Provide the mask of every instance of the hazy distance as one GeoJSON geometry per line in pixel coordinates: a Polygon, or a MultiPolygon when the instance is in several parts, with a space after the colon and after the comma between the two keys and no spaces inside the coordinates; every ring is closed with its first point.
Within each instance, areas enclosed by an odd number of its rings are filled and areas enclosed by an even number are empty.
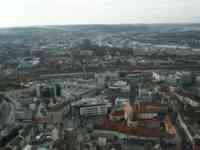
{"type": "Polygon", "coordinates": [[[146,23],[200,23],[199,15],[200,13],[200,0],[2,0],[0,4],[0,27],[26,26],[39,25],[56,25],[79,24],[123,24],[146,23]]]}

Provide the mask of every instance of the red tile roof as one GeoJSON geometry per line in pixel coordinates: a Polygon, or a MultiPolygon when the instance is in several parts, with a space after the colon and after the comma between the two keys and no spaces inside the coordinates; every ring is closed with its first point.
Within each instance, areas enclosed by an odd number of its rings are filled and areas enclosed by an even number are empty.
{"type": "Polygon", "coordinates": [[[134,104],[133,106],[132,104],[133,112],[140,113],[157,113],[161,111],[161,108],[158,106],[152,105],[138,104],[134,104]]]}
{"type": "Polygon", "coordinates": [[[124,116],[124,111],[122,110],[120,111],[116,111],[115,113],[115,111],[110,114],[113,116],[124,116]]]}
{"type": "Polygon", "coordinates": [[[160,131],[160,129],[158,128],[152,128],[152,129],[140,127],[132,128],[128,127],[125,123],[115,123],[109,120],[104,121],[101,125],[97,125],[96,127],[97,129],[108,130],[115,131],[130,135],[136,136],[153,137],[159,137],[161,136],[160,131]]]}

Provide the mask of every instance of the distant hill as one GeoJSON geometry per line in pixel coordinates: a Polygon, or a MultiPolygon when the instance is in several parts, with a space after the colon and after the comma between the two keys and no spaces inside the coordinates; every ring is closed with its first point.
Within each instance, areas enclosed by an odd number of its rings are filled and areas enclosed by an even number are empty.
{"type": "Polygon", "coordinates": [[[161,33],[170,32],[179,32],[196,31],[200,31],[200,24],[129,24],[125,25],[76,25],[56,26],[40,26],[24,27],[8,28],[4,28],[0,29],[0,34],[13,34],[16,32],[36,32],[41,31],[45,32],[61,31],[80,32],[80,31],[85,32],[125,32],[142,33],[146,33],[157,32],[161,33]]]}

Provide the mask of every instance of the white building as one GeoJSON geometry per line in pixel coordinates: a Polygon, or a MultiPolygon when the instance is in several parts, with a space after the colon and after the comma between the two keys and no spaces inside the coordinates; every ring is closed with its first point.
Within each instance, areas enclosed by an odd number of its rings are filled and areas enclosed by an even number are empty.
{"type": "Polygon", "coordinates": [[[91,116],[104,115],[108,113],[108,106],[105,104],[98,104],[96,105],[92,105],[84,106],[80,107],[80,115],[83,116],[91,116]]]}
{"type": "Polygon", "coordinates": [[[82,100],[72,103],[72,107],[74,107],[79,108],[79,112],[81,116],[89,116],[104,115],[108,113],[108,107],[109,109],[112,105],[108,100],[103,97],[95,97],[93,98],[83,98],[82,100]]]}
{"type": "Polygon", "coordinates": [[[129,92],[130,90],[130,85],[127,85],[129,84],[125,81],[118,81],[113,84],[114,85],[109,86],[109,89],[119,89],[124,92],[129,92]]]}
{"type": "Polygon", "coordinates": [[[52,133],[52,139],[55,141],[59,139],[59,130],[55,127],[52,131],[51,135],[52,133]]]}
{"type": "Polygon", "coordinates": [[[123,98],[117,97],[115,100],[115,105],[122,105],[126,103],[129,103],[129,99],[127,98],[123,98]]]}

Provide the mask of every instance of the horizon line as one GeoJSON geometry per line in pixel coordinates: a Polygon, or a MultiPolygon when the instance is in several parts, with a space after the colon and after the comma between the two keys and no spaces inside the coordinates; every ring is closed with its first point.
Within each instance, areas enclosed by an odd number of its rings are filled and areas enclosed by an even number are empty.
{"type": "Polygon", "coordinates": [[[25,28],[36,28],[47,27],[64,26],[96,26],[100,25],[99,26],[103,25],[108,26],[116,26],[125,25],[129,26],[134,25],[200,25],[200,22],[179,22],[181,23],[177,22],[156,22],[154,23],[112,23],[114,24],[110,23],[97,23],[91,24],[87,23],[71,24],[52,24],[36,25],[23,25],[9,26],[5,26],[1,27],[0,25],[0,29],[8,29],[25,28]]]}

